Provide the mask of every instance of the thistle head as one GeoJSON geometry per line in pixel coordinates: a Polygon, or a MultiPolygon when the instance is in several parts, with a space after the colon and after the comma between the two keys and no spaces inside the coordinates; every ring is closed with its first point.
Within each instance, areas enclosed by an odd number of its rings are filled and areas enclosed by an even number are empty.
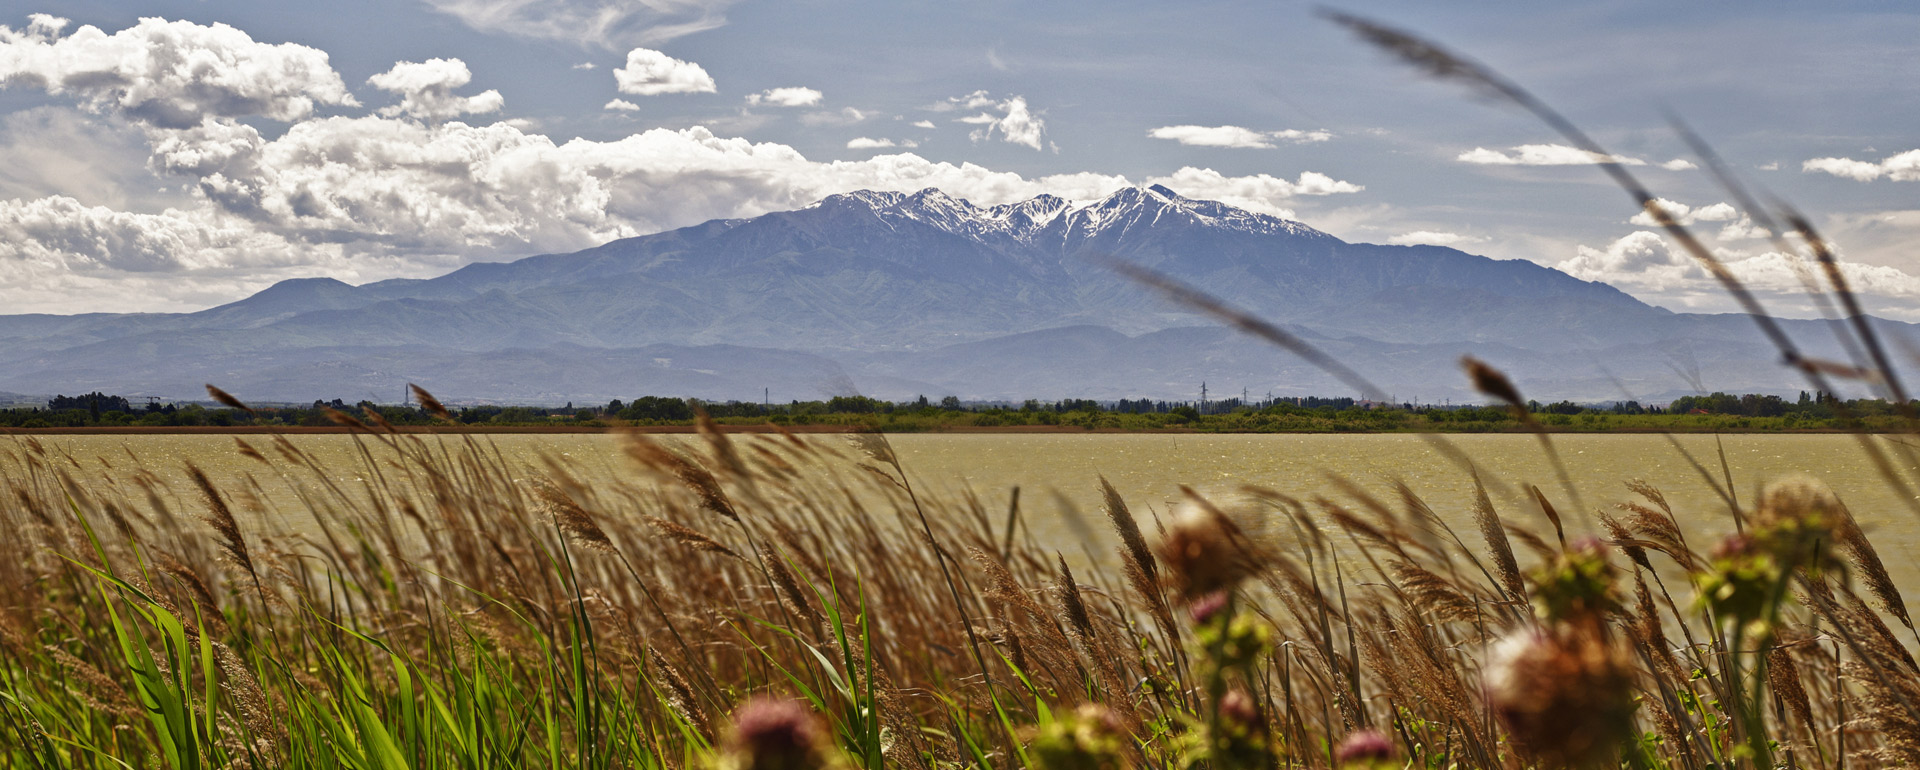
{"type": "Polygon", "coordinates": [[[1552,766],[1584,766],[1604,762],[1633,732],[1632,667],[1614,646],[1596,634],[1578,632],[1558,634],[1539,629],[1523,629],[1494,645],[1484,679],[1488,704],[1507,729],[1516,747],[1540,764],[1552,766]]]}
{"type": "Polygon", "coordinates": [[[1195,498],[1181,506],[1155,550],[1166,569],[1168,580],[1184,600],[1193,602],[1217,593],[1230,591],[1257,571],[1258,565],[1250,542],[1241,529],[1215,507],[1195,498]]]}
{"type": "Polygon", "coordinates": [[[726,753],[730,770],[813,770],[830,767],[822,739],[822,733],[813,714],[802,704],[789,699],[757,698],[741,706],[734,714],[732,730],[726,753]]]}
{"type": "Polygon", "coordinates": [[[1762,492],[1757,509],[1752,518],[1752,537],[1785,569],[1805,569],[1816,574],[1828,569],[1845,569],[1831,551],[1838,529],[1850,516],[1838,497],[1823,483],[1808,477],[1796,477],[1770,483],[1762,492]]]}
{"type": "Polygon", "coordinates": [[[1531,600],[1537,617],[1546,622],[1574,622],[1591,623],[1619,605],[1614,592],[1616,572],[1608,560],[1604,544],[1598,538],[1586,537],[1572,541],[1555,560],[1536,569],[1532,574],[1531,600]]]}
{"type": "Polygon", "coordinates": [[[1127,770],[1132,766],[1127,757],[1129,735],[1121,720],[1111,709],[1099,704],[1084,704],[1065,717],[1038,728],[1029,750],[1039,770],[1127,770]]]}
{"type": "Polygon", "coordinates": [[[1695,576],[1698,603],[1725,620],[1739,625],[1751,636],[1761,640],[1772,634],[1771,620],[1780,605],[1791,597],[1783,585],[1798,571],[1815,577],[1832,570],[1845,574],[1845,565],[1834,555],[1833,543],[1849,516],[1844,506],[1825,484],[1805,477],[1772,482],[1763,490],[1746,532],[1729,536],[1716,546],[1706,569],[1695,576]]]}
{"type": "Polygon", "coordinates": [[[1348,734],[1335,749],[1335,767],[1348,768],[1364,768],[1369,770],[1399,766],[1394,760],[1397,754],[1395,743],[1392,738],[1377,730],[1363,729],[1348,734]]]}

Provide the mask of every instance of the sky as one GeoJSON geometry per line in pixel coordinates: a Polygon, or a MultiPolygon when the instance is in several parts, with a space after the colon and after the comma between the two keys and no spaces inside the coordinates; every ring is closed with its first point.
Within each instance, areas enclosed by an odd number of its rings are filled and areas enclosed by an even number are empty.
{"type": "MultiPolygon", "coordinates": [[[[1526,114],[1400,66],[1297,2],[821,2],[814,0],[344,0],[326,3],[65,0],[0,10],[0,313],[186,312],[234,301],[286,278],[328,276],[352,283],[441,274],[465,264],[577,250],[622,237],[803,206],[838,191],[935,187],[986,206],[1048,193],[1085,201],[1148,183],[1300,221],[1353,242],[1444,245],[1497,258],[1534,260],[1676,310],[1725,313],[1734,306],[1585,155],[1526,114]]],[[[1349,2],[1331,6],[1426,36],[1501,71],[1570,117],[1641,178],[1779,315],[1811,316],[1798,257],[1779,250],[1703,169],[1668,121],[1683,119],[1764,199],[1791,202],[1836,245],[1870,312],[1920,322],[1920,10],[1903,3],[1460,2],[1349,2]]]]}

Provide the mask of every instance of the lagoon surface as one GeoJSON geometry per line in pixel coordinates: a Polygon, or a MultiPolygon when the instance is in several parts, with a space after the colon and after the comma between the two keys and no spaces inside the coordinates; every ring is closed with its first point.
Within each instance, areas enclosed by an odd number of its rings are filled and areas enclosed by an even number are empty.
{"type": "MultiPolygon", "coordinates": [[[[988,510],[1005,511],[1012,489],[1019,486],[1025,523],[1035,538],[1079,563],[1111,553],[1112,539],[1099,514],[1098,476],[1110,479],[1151,532],[1150,515],[1168,513],[1186,485],[1208,496],[1228,496],[1243,485],[1259,485],[1305,501],[1321,497],[1352,503],[1329,477],[1338,473],[1390,504],[1398,500],[1392,482],[1401,479],[1471,540],[1472,476],[1423,437],[1403,434],[1326,435],[996,434],[907,434],[888,437],[922,494],[953,496],[971,490],[988,510]]],[[[1824,480],[1849,504],[1901,585],[1920,585],[1920,514],[1876,471],[1854,435],[1719,435],[1727,466],[1723,472],[1715,435],[1556,435],[1553,440],[1588,511],[1635,499],[1621,482],[1642,478],[1665,492],[1696,550],[1707,551],[1713,539],[1732,529],[1727,505],[1674,444],[1684,447],[1718,479],[1730,472],[1734,494],[1746,504],[1768,480],[1801,474],[1824,480]]],[[[300,507],[268,467],[241,455],[231,435],[42,435],[35,440],[81,465],[76,478],[103,475],[123,483],[142,467],[185,494],[184,464],[195,462],[224,487],[250,473],[272,506],[283,511],[300,507]]],[[[1483,476],[1501,517],[1551,533],[1522,485],[1537,484],[1562,511],[1572,529],[1585,527],[1535,436],[1447,435],[1483,476]]],[[[618,436],[601,434],[498,434],[473,437],[529,477],[542,475],[543,457],[554,458],[584,480],[636,477],[618,436]]],[[[367,466],[360,446],[381,457],[379,441],[336,434],[288,436],[344,482],[354,482],[367,466]]],[[[19,477],[25,438],[0,436],[0,484],[19,477]]],[[[1899,465],[1912,469],[1899,444],[1874,438],[1899,465]]],[[[270,436],[244,437],[270,456],[270,436]]],[[[839,436],[813,435],[804,440],[841,443],[839,436]]],[[[423,436],[424,441],[464,441],[458,436],[423,436]]],[[[676,444],[691,437],[660,437],[676,444]]]]}

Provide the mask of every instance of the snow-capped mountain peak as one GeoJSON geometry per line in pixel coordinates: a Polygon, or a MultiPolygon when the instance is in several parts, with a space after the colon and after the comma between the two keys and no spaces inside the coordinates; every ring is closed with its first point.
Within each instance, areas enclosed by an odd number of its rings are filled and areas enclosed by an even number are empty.
{"type": "Polygon", "coordinates": [[[832,196],[816,205],[840,204],[865,207],[889,223],[917,222],[957,235],[976,239],[1007,238],[1026,244],[1071,242],[1123,233],[1132,228],[1179,224],[1253,233],[1332,237],[1298,222],[1245,210],[1219,201],[1187,198],[1164,186],[1156,184],[1144,187],[1123,187],[1098,200],[1075,202],[1046,193],[1024,201],[981,207],[932,187],[910,194],[864,190],[832,196]]]}

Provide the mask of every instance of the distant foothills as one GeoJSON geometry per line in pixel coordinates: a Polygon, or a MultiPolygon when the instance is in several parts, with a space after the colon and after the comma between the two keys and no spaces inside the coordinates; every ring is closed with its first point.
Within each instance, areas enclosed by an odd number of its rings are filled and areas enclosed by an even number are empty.
{"type": "Polygon", "coordinates": [[[433,430],[586,432],[620,428],[669,429],[692,427],[703,412],[716,424],[740,429],[914,432],[998,429],[1235,432],[1497,432],[1545,429],[1572,432],[1644,432],[1900,430],[1898,407],[1882,400],[1841,400],[1825,393],[1801,392],[1796,400],[1765,394],[1685,396],[1663,406],[1627,401],[1593,404],[1528,402],[1522,411],[1501,406],[1395,403],[1320,397],[1173,401],[1147,399],[1027,401],[1016,403],[964,402],[955,396],[894,402],[859,396],[782,403],[718,402],[651,396],[576,407],[478,405],[432,410],[418,406],[317,400],[309,404],[259,404],[238,408],[211,403],[135,403],[123,396],[96,393],[52,397],[45,406],[0,408],[0,431],[104,431],[258,429],[433,430]]]}
{"type": "MultiPolygon", "coordinates": [[[[1676,313],[1524,259],[1498,260],[1443,247],[1352,244],[1303,224],[1153,187],[1122,189],[1101,200],[1073,202],[1050,196],[983,208],[932,189],[913,194],[865,191],[834,195],[801,209],[623,239],[579,252],[469,265],[442,276],[351,285],[324,276],[285,281],[233,303],[192,313],[0,315],[0,391],[41,394],[79,390],[176,400],[211,380],[257,401],[295,402],[324,392],[380,401],[415,382],[452,402],[541,405],[602,403],[636,393],[689,394],[712,400],[817,399],[857,392],[897,403],[925,394],[954,394],[965,402],[1015,404],[1038,393],[1101,402],[1192,399],[1198,382],[1295,398],[1355,391],[1314,365],[1169,302],[1111,269],[1116,260],[1151,268],[1269,320],[1366,376],[1393,400],[1417,404],[1478,401],[1457,362],[1469,353],[1506,372],[1526,393],[1550,402],[1665,401],[1714,390],[1793,397],[1808,384],[1744,315],[1676,313]]],[[[1786,320],[1780,327],[1811,358],[1850,362],[1827,320],[1786,320]]],[[[1884,336],[1920,339],[1920,325],[1873,319],[1884,336]]]]}

